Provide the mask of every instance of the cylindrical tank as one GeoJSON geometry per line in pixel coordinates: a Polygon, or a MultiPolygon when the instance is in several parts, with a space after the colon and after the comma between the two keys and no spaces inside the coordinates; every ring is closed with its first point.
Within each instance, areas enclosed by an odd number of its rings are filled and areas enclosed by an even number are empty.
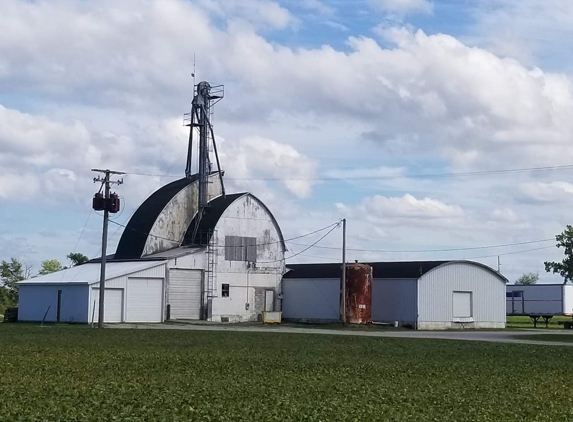
{"type": "Polygon", "coordinates": [[[355,263],[346,265],[346,322],[352,324],[366,324],[371,323],[372,293],[372,269],[369,265],[355,263]]]}

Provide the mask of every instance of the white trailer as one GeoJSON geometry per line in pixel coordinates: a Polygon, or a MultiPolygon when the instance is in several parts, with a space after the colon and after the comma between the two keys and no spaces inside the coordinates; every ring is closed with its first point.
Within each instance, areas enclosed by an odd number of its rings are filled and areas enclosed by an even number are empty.
{"type": "MultiPolygon", "coordinates": [[[[506,285],[506,312],[508,316],[514,316],[518,315],[531,317],[535,326],[538,319],[543,318],[547,325],[550,319],[554,316],[573,316],[573,284],[539,284],[535,285],[506,285]]],[[[567,328],[573,328],[573,320],[572,323],[565,324],[567,328]]]]}

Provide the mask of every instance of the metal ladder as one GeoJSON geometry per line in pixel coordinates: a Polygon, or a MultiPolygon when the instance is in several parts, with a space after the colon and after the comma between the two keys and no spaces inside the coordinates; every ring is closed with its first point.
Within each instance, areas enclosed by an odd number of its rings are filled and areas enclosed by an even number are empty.
{"type": "Polygon", "coordinates": [[[217,297],[217,289],[216,285],[217,273],[217,259],[218,255],[217,246],[217,231],[213,229],[210,234],[207,250],[207,293],[208,298],[217,297]]]}

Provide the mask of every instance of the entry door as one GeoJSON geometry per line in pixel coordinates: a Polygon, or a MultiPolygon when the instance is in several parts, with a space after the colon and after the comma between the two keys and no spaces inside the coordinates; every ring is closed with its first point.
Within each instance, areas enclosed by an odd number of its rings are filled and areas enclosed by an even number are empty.
{"type": "Polygon", "coordinates": [[[199,270],[171,269],[169,273],[169,293],[170,315],[171,319],[191,319],[196,320],[200,319],[201,308],[202,280],[203,271],[199,270]]]}
{"type": "MultiPolygon", "coordinates": [[[[117,323],[123,321],[123,289],[109,289],[105,288],[104,305],[104,323],[117,323]]],[[[95,323],[99,321],[99,288],[92,288],[91,301],[92,311],[90,314],[90,321],[95,323]],[[93,315],[93,321],[91,320],[93,315]]]]}
{"type": "Polygon", "coordinates": [[[265,293],[265,311],[268,312],[274,311],[274,291],[272,290],[266,290],[265,293]]]}

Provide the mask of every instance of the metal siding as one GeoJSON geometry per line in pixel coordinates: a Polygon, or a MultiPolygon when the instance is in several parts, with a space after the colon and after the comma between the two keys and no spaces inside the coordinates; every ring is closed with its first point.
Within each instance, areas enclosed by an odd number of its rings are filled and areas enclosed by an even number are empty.
{"type": "Polygon", "coordinates": [[[506,285],[502,278],[493,272],[479,266],[468,263],[451,263],[438,267],[422,276],[418,283],[418,295],[419,311],[418,320],[419,328],[447,328],[452,325],[453,315],[453,291],[460,291],[473,292],[473,318],[475,322],[473,326],[477,328],[500,327],[505,324],[505,291],[506,285]]]}
{"type": "MultiPolygon", "coordinates": [[[[124,296],[124,289],[107,288],[106,286],[104,297],[104,323],[116,323],[123,322],[124,296]]],[[[91,304],[89,318],[89,322],[97,322],[99,319],[99,288],[91,288],[91,304]]]]}
{"type": "Polygon", "coordinates": [[[133,278],[129,277],[127,284],[126,322],[162,322],[163,284],[163,279],[151,278],[133,278]]]}
{"type": "MultiPolygon", "coordinates": [[[[515,309],[515,314],[532,314],[536,313],[557,314],[563,313],[564,309],[563,296],[563,285],[548,285],[539,284],[535,285],[506,285],[506,292],[517,291],[523,291],[522,297],[514,297],[515,309]]],[[[512,299],[506,297],[506,313],[512,314],[512,299]]]]}
{"type": "Polygon", "coordinates": [[[284,279],[282,283],[283,293],[283,318],[287,319],[310,320],[339,320],[340,294],[340,280],[336,279],[284,279]]]}
{"type": "Polygon", "coordinates": [[[218,221],[215,230],[214,241],[216,245],[216,277],[212,280],[214,291],[220,293],[222,284],[230,284],[230,297],[226,298],[218,297],[213,297],[211,303],[210,321],[220,321],[224,317],[231,322],[252,321],[258,320],[264,310],[264,288],[276,291],[275,298],[275,309],[280,309],[278,297],[280,293],[281,278],[285,268],[284,261],[284,252],[281,245],[282,237],[277,223],[263,204],[258,200],[250,195],[244,195],[233,202],[224,212],[218,221]],[[250,266],[244,261],[229,261],[225,259],[225,240],[227,236],[243,237],[256,239],[256,260],[256,266],[250,266]]]}
{"type": "Polygon", "coordinates": [[[567,315],[569,315],[573,314],[573,285],[569,284],[564,284],[563,287],[563,313],[567,315]]]}
{"type": "Polygon", "coordinates": [[[169,273],[169,293],[170,315],[172,319],[200,319],[201,313],[202,275],[202,270],[196,270],[171,269],[169,273]]]}
{"type": "Polygon", "coordinates": [[[57,295],[58,290],[62,290],[61,310],[60,316],[62,322],[79,322],[84,323],[88,322],[89,285],[63,285],[22,285],[19,290],[18,317],[19,321],[42,321],[47,310],[46,321],[55,322],[57,317],[57,295]]]}
{"type": "Polygon", "coordinates": [[[389,322],[398,321],[402,324],[415,324],[417,316],[417,279],[374,279],[372,285],[372,320],[378,322],[389,322]]]}

